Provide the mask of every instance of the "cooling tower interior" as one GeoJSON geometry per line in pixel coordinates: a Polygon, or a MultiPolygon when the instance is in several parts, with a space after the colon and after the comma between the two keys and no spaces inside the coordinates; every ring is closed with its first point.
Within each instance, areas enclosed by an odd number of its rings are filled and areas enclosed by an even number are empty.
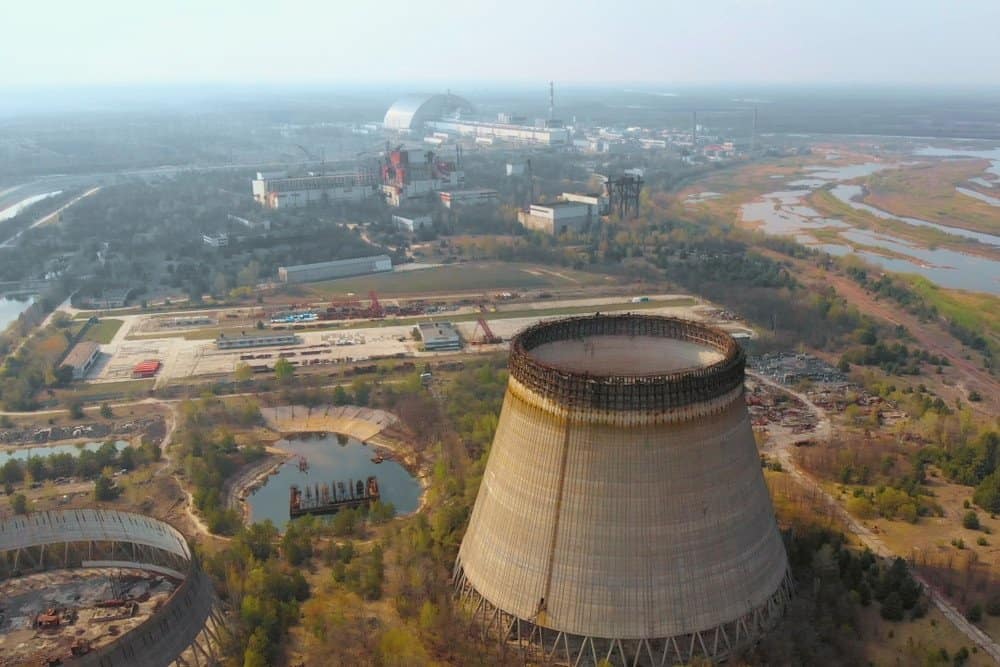
{"type": "Polygon", "coordinates": [[[680,319],[630,314],[573,318],[538,324],[523,331],[511,343],[509,383],[485,473],[455,567],[456,592],[474,610],[485,635],[561,664],[663,665],[689,662],[696,657],[723,660],[753,643],[779,619],[792,592],[787,558],[764,480],[744,398],[744,353],[730,336],[719,330],[680,319]]]}

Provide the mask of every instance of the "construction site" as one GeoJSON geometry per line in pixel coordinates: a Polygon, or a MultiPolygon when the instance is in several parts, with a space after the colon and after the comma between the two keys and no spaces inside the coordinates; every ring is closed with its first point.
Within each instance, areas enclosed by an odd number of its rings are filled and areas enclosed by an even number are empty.
{"type": "Polygon", "coordinates": [[[27,576],[7,582],[3,587],[4,601],[0,624],[0,665],[51,664],[57,659],[67,662],[66,657],[79,657],[101,650],[154,615],[170,597],[179,582],[165,576],[139,570],[95,568],[81,571],[60,570],[27,576]]]}
{"type": "Polygon", "coordinates": [[[0,665],[69,665],[109,667],[212,664],[218,643],[216,625],[222,622],[217,600],[208,577],[202,572],[183,534],[167,524],[142,515],[116,511],[68,510],[35,513],[0,521],[0,665]]]}

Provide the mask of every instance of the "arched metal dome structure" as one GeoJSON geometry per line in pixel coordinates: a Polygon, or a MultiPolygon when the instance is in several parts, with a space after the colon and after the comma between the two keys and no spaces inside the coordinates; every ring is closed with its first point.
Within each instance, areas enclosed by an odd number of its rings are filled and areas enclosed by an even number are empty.
{"type": "Polygon", "coordinates": [[[570,665],[592,665],[604,659],[618,666],[685,664],[698,656],[721,661],[754,641],[779,618],[792,591],[787,558],[763,476],[744,398],[744,353],[732,338],[720,330],[680,319],[632,314],[572,318],[530,326],[512,340],[509,383],[484,476],[455,567],[456,592],[475,610],[485,628],[525,649],[570,665]]]}
{"type": "Polygon", "coordinates": [[[81,509],[39,512],[0,520],[0,580],[58,569],[87,568],[119,568],[145,570],[166,575],[181,582],[159,610],[111,643],[82,656],[67,659],[67,663],[77,667],[159,667],[213,664],[218,662],[215,647],[221,642],[217,629],[225,626],[213,587],[182,533],[167,523],[142,515],[118,511],[81,509]]]}
{"type": "Polygon", "coordinates": [[[426,121],[433,120],[457,113],[470,113],[474,111],[474,107],[465,99],[455,95],[429,94],[412,94],[403,97],[396,101],[388,110],[384,118],[383,125],[386,130],[407,131],[420,128],[426,121]]]}

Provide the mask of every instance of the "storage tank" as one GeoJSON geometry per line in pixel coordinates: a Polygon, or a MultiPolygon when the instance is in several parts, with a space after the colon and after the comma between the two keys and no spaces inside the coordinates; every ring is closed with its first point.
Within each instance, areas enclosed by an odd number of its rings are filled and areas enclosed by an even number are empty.
{"type": "Polygon", "coordinates": [[[509,381],[491,452],[454,571],[456,590],[488,631],[504,642],[515,642],[523,650],[569,664],[662,665],[688,662],[697,656],[721,661],[755,641],[780,617],[792,591],[786,554],[764,480],[744,398],[744,352],[727,333],[701,324],[673,318],[629,314],[571,318],[534,325],[512,339],[509,381]]]}

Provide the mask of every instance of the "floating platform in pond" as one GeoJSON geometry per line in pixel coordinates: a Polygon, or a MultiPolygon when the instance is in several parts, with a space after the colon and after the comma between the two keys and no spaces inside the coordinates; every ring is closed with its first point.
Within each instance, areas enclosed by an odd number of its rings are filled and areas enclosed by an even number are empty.
{"type": "Polygon", "coordinates": [[[353,509],[369,505],[380,499],[380,493],[376,477],[370,476],[366,481],[358,480],[339,481],[330,484],[318,483],[301,489],[296,485],[290,486],[289,513],[290,518],[309,514],[316,515],[334,514],[343,509],[353,509]]]}

